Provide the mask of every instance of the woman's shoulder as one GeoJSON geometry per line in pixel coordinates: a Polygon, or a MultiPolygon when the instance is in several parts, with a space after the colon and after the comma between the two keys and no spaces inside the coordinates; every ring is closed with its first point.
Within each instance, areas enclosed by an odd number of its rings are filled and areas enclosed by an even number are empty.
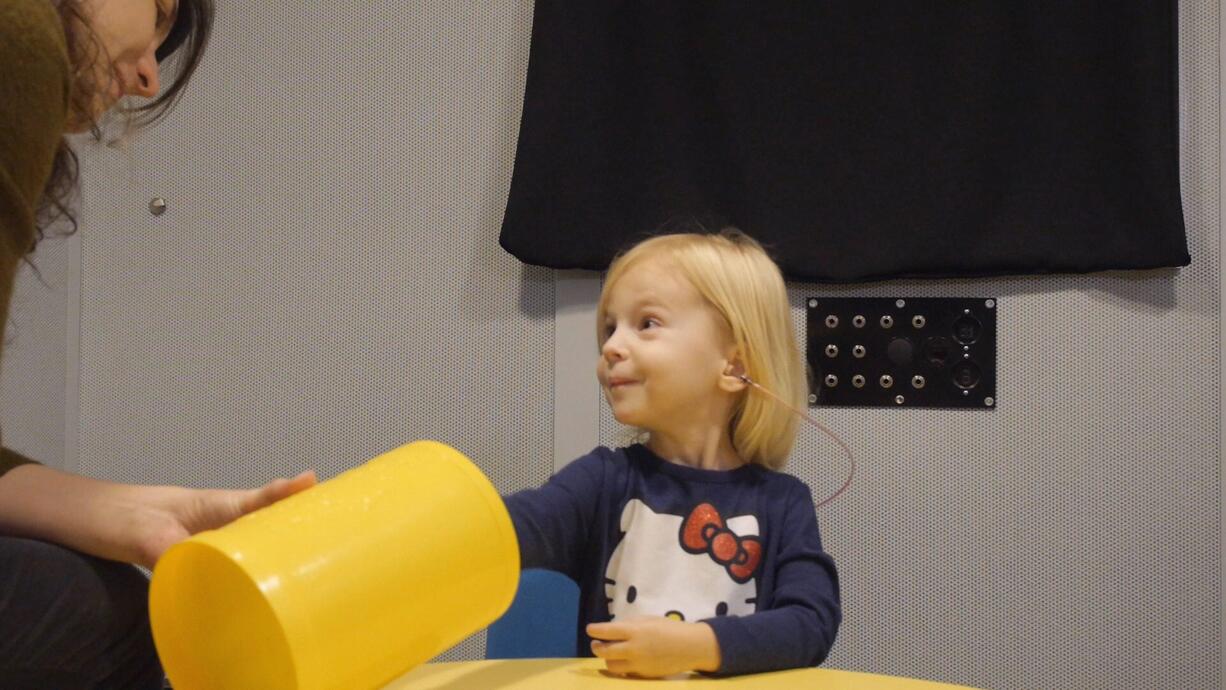
{"type": "Polygon", "coordinates": [[[28,204],[36,203],[42,191],[55,149],[63,134],[68,114],[72,72],[63,28],[58,12],[49,0],[0,0],[0,128],[4,138],[2,172],[6,171],[28,204]]]}
{"type": "Polygon", "coordinates": [[[4,51],[5,64],[12,60],[30,61],[34,59],[48,59],[56,67],[68,68],[68,55],[63,25],[58,11],[50,0],[0,0],[0,45],[0,51],[4,51]]]}
{"type": "MultiPolygon", "coordinates": [[[[35,110],[44,107],[44,100],[54,110],[66,116],[72,72],[64,29],[59,13],[49,0],[0,0],[0,93],[20,100],[8,100],[0,110],[7,118],[12,116],[11,109],[35,110]]],[[[61,122],[56,134],[63,134],[61,122]]]]}

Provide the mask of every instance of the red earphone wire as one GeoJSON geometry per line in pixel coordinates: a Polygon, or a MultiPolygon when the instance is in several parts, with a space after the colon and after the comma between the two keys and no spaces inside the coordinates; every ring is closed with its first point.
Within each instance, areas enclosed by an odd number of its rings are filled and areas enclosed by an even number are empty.
{"type": "Polygon", "coordinates": [[[790,410],[835,441],[843,450],[849,462],[849,470],[847,478],[841,487],[831,495],[814,506],[820,508],[834,500],[850,486],[856,470],[856,462],[850,449],[845,442],[829,429],[809,415],[802,411],[751,379],[747,375],[741,374],[740,378],[752,387],[764,393],[777,402],[790,410]]]}

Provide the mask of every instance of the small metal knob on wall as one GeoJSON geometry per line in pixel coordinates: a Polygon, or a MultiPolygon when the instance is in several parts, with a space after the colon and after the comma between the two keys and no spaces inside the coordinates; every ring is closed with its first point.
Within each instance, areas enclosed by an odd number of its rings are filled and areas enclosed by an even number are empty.
{"type": "Polygon", "coordinates": [[[149,206],[150,213],[156,216],[162,215],[166,209],[166,202],[164,198],[160,197],[155,197],[150,201],[149,206]]]}

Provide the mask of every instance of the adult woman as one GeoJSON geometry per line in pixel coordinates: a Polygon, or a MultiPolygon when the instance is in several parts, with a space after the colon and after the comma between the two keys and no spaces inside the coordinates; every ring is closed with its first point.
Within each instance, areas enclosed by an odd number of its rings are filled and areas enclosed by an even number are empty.
{"type": "MultiPolygon", "coordinates": [[[[215,527],[314,484],[312,472],[247,491],[199,490],[176,487],[113,484],[55,471],[7,450],[0,450],[0,687],[9,688],[160,688],[163,679],[150,636],[145,606],[147,581],[130,563],[152,566],[165,548],[196,531],[215,527]]],[[[154,100],[124,114],[134,128],[157,120],[172,107],[192,73],[207,40],[213,16],[212,0],[0,0],[0,324],[6,319],[15,270],[42,236],[42,228],[63,215],[76,227],[68,200],[76,185],[76,159],[63,137],[66,132],[92,130],[98,135],[97,119],[127,95],[154,100]],[[159,62],[174,57],[175,77],[166,90],[159,87],[159,62]]]]}

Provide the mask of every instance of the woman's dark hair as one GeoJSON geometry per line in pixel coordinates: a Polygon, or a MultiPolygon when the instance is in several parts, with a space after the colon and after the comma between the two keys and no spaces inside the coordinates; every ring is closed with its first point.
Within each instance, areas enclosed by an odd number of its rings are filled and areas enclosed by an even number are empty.
{"type": "MultiPolygon", "coordinates": [[[[162,118],[176,105],[198,64],[212,29],[214,10],[213,0],[179,0],[174,23],[155,54],[159,65],[172,64],[174,71],[173,81],[153,100],[130,111],[132,126],[147,127],[162,118]]],[[[68,121],[77,130],[88,128],[96,140],[102,140],[102,133],[92,112],[97,93],[110,85],[97,83],[96,63],[102,50],[81,7],[81,0],[58,0],[57,7],[65,34],[72,73],[68,121]]],[[[77,230],[77,222],[72,210],[72,201],[77,189],[79,167],[77,157],[66,139],[61,137],[39,207],[36,234],[31,243],[30,250],[43,238],[45,228],[63,217],[71,224],[70,235],[77,230]]]]}

